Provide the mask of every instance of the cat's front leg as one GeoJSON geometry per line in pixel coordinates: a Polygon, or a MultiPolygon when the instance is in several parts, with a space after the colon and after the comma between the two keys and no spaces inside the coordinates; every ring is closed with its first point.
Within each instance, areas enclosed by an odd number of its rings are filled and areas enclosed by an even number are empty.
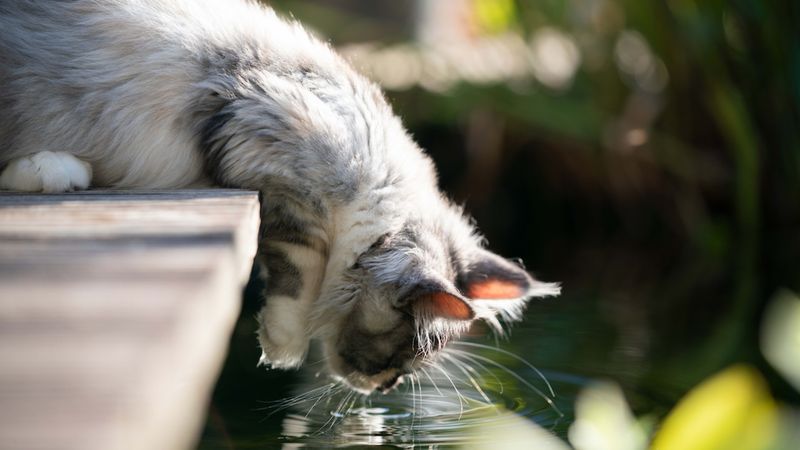
{"type": "Polygon", "coordinates": [[[309,329],[308,316],[314,302],[319,294],[319,288],[327,260],[324,246],[319,239],[310,240],[309,235],[292,237],[282,236],[278,228],[272,227],[272,233],[279,235],[270,240],[271,228],[266,226],[264,233],[266,237],[259,250],[259,261],[266,270],[265,304],[258,315],[259,326],[258,337],[263,352],[261,363],[278,368],[297,368],[305,359],[313,330],[309,329]]]}
{"type": "Polygon", "coordinates": [[[13,160],[7,165],[0,175],[0,188],[4,189],[20,191],[54,193],[85,189],[89,187],[92,177],[92,169],[88,163],[79,159],[70,153],[44,151],[38,153],[13,160]]]}

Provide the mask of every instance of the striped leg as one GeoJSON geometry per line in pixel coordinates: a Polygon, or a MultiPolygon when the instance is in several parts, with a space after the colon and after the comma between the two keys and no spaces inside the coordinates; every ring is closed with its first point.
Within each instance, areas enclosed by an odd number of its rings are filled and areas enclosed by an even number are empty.
{"type": "Polygon", "coordinates": [[[311,332],[308,328],[308,318],[310,310],[318,295],[327,260],[326,245],[320,229],[286,214],[285,208],[273,209],[262,215],[264,225],[262,242],[259,251],[259,260],[266,270],[265,304],[258,315],[259,327],[258,336],[263,351],[261,362],[277,368],[291,368],[299,366],[303,361],[308,350],[311,332]]]}

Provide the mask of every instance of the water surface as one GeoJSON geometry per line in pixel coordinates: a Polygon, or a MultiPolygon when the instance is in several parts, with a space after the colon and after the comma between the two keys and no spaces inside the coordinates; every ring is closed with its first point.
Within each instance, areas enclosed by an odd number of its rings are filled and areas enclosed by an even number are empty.
{"type": "Polygon", "coordinates": [[[254,367],[259,355],[254,334],[253,304],[247,307],[239,321],[225,368],[216,389],[208,420],[199,449],[314,448],[380,446],[384,448],[458,448],[470,444],[479,449],[482,438],[502,429],[501,437],[511,439],[506,430],[530,423],[566,441],[577,393],[593,380],[612,379],[621,384],[635,412],[666,411],[681,390],[651,378],[650,334],[644,321],[633,320],[629,306],[622,315],[609,299],[567,289],[560,299],[532,299],[523,322],[515,324],[507,337],[497,337],[479,324],[463,342],[452,345],[436,367],[428,367],[390,394],[357,395],[335,383],[324,374],[319,355],[311,354],[305,368],[291,372],[270,371],[254,367]]]}

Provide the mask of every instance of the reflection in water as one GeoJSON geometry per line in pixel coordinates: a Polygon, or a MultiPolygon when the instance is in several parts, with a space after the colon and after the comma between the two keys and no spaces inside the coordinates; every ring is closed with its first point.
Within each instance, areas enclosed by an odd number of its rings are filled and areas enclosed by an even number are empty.
{"type": "Polygon", "coordinates": [[[545,443],[552,435],[538,427],[554,431],[565,417],[563,407],[569,410],[571,401],[560,403],[554,392],[561,389],[573,392],[580,387],[574,380],[554,373],[545,374],[523,359],[507,351],[473,343],[462,343],[444,353],[436,367],[430,366],[419,372],[389,395],[374,394],[369,396],[354,393],[338,384],[320,384],[319,379],[310,379],[297,388],[295,397],[277,403],[273,407],[287,410],[282,423],[283,448],[292,448],[345,445],[393,445],[403,447],[440,444],[460,446],[474,444],[496,432],[504,434],[510,433],[545,443]]]}
{"type": "Polygon", "coordinates": [[[562,448],[574,419],[574,405],[578,393],[594,379],[611,378],[620,382],[634,412],[650,411],[664,404],[657,379],[646,385],[641,382],[647,366],[641,357],[631,358],[616,349],[638,347],[637,334],[615,332],[619,312],[597,309],[591,296],[567,296],[557,302],[541,302],[531,306],[526,319],[514,326],[508,339],[497,343],[477,329],[468,342],[448,343],[448,353],[439,360],[441,370],[429,366],[388,395],[360,396],[331,381],[324,373],[322,355],[312,353],[301,371],[266,371],[254,366],[259,351],[252,345],[252,315],[245,313],[212,403],[212,415],[199,446],[203,450],[237,449],[318,448],[382,446],[388,448],[496,448],[490,440],[503,442],[504,450],[514,448],[510,442],[535,442],[538,448],[562,448]],[[544,443],[554,435],[560,439],[560,443],[544,443]]]}

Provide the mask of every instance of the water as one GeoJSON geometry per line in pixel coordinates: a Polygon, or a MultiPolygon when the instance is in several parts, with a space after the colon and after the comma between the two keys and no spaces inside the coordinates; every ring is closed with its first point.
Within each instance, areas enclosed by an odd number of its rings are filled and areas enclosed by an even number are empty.
{"type": "Polygon", "coordinates": [[[360,396],[332,383],[323,372],[319,356],[312,354],[303,370],[286,372],[255,368],[259,353],[254,335],[256,299],[249,301],[236,329],[229,356],[215,393],[199,449],[333,448],[375,446],[382,448],[459,448],[500,430],[502,440],[519,427],[531,424],[566,441],[577,393],[593,380],[612,379],[622,385],[635,413],[664,413],[686,387],[653,375],[656,365],[651,351],[653,338],[643,319],[636,320],[636,309],[603,297],[568,291],[559,299],[533,299],[524,321],[511,327],[508,338],[497,338],[486,328],[478,325],[463,342],[451,345],[448,354],[440,360],[441,369],[429,367],[388,395],[360,396]]]}
{"type": "Polygon", "coordinates": [[[335,385],[316,383],[312,380],[300,381],[290,398],[270,403],[252,413],[265,415],[263,420],[280,424],[279,432],[248,444],[216,441],[208,435],[202,446],[221,448],[271,448],[275,446],[309,446],[313,448],[339,446],[392,445],[403,449],[418,446],[449,446],[468,443],[483,429],[505,424],[511,416],[526,418],[556,434],[563,434],[571,412],[571,399],[583,380],[577,377],[554,373],[544,373],[547,383],[532,368],[520,369],[511,376],[502,369],[479,368],[462,370],[452,364],[444,364],[442,372],[430,371],[413,380],[407,380],[395,391],[387,395],[362,396],[335,385]],[[554,396],[548,385],[560,391],[560,396],[554,396]]]}
{"type": "Polygon", "coordinates": [[[554,382],[565,392],[573,392],[580,379],[553,373],[541,374],[529,367],[508,373],[500,368],[481,367],[479,362],[464,357],[460,362],[443,362],[440,370],[428,368],[414,379],[407,380],[395,391],[387,395],[360,396],[344,390],[330,394],[340,386],[313,387],[313,383],[301,383],[297,393],[306,396],[292,400],[292,405],[277,403],[272,408],[287,407],[282,422],[281,441],[289,443],[320,447],[338,445],[393,445],[402,447],[463,444],[469,442],[479,430],[501,424],[510,417],[508,412],[526,418],[555,432],[565,417],[564,409],[569,412],[570,405],[557,399],[550,385],[554,382]]]}

